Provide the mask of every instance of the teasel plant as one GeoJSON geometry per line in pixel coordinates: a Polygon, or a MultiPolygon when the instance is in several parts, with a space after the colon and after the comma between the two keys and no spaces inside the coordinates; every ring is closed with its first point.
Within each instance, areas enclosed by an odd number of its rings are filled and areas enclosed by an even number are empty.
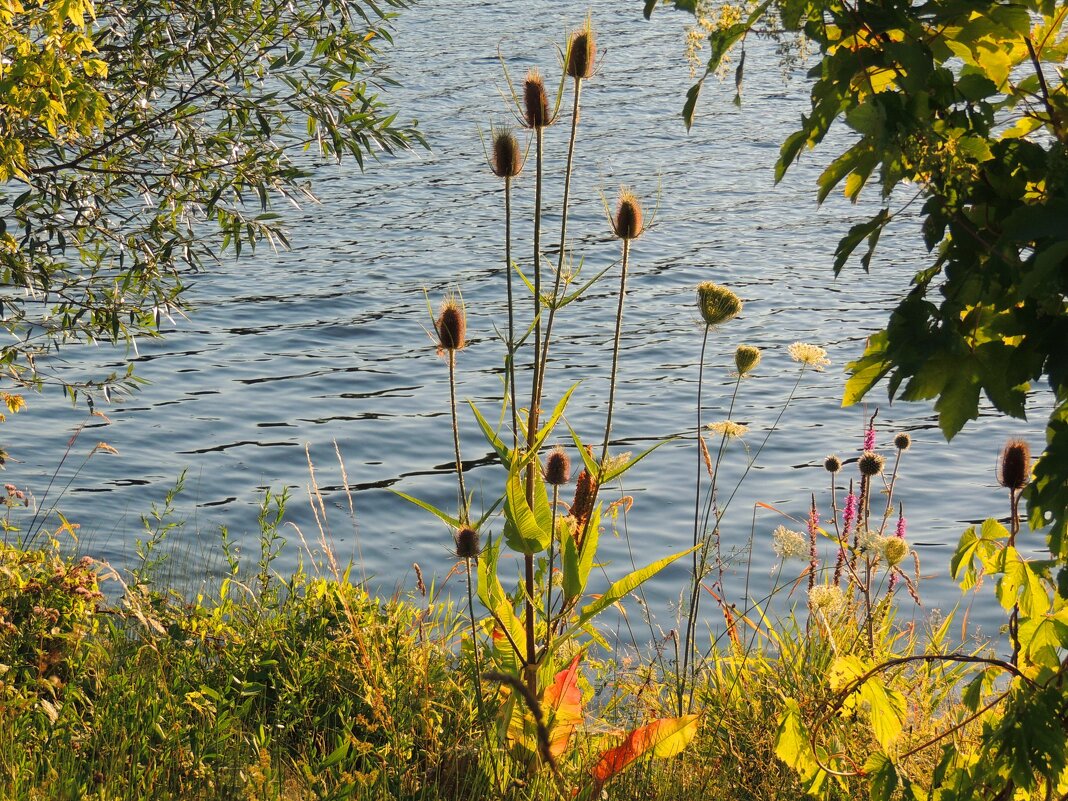
{"type": "MultiPolygon", "coordinates": [[[[1021,526],[1019,503],[1022,491],[1031,480],[1031,458],[1029,445],[1023,440],[1014,439],[1007,442],[1002,451],[999,462],[997,478],[1000,485],[1009,490],[1010,500],[1010,523],[1007,547],[1013,549],[1021,526]]],[[[1019,620],[1020,610],[1019,599],[1016,599],[1010,613],[1008,629],[1012,646],[1011,662],[1015,665],[1019,663],[1020,647],[1019,620]]]]}
{"type": "Polygon", "coordinates": [[[526,156],[514,132],[510,127],[501,125],[490,125],[490,144],[486,154],[492,174],[504,180],[504,219],[505,223],[504,258],[508,322],[507,328],[505,372],[507,377],[508,406],[511,410],[511,422],[514,448],[518,443],[518,412],[514,363],[517,346],[515,334],[515,307],[512,277],[512,212],[511,205],[512,183],[522,172],[526,156]]]}

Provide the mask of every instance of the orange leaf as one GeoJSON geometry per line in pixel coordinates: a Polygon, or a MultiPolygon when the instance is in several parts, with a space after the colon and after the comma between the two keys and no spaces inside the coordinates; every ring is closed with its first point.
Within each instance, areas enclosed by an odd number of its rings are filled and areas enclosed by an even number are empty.
{"type": "Polygon", "coordinates": [[[574,731],[583,719],[581,691],[578,685],[578,664],[581,658],[581,653],[575,656],[569,667],[557,674],[553,684],[544,691],[542,702],[543,713],[546,715],[550,741],[550,752],[554,758],[560,757],[566,749],[574,731]]]}
{"type": "Polygon", "coordinates": [[[592,772],[596,784],[600,786],[619,773],[630,764],[641,757],[647,755],[662,758],[673,756],[681,752],[695,736],[700,718],[695,713],[677,718],[660,719],[630,732],[622,744],[603,753],[592,772]]]}

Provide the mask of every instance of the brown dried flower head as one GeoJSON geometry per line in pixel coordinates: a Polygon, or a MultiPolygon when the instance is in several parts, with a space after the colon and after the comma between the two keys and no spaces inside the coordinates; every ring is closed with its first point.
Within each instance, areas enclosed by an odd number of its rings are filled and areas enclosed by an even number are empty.
{"type": "Polygon", "coordinates": [[[894,444],[897,449],[901,451],[904,451],[909,449],[911,445],[911,436],[906,432],[901,432],[896,435],[894,439],[894,444]]]}
{"type": "Polygon", "coordinates": [[[621,188],[616,212],[613,222],[613,231],[620,239],[631,240],[638,238],[643,232],[643,221],[641,205],[637,197],[628,188],[621,188]]]}
{"type": "Polygon", "coordinates": [[[558,446],[549,453],[546,460],[545,475],[545,479],[546,483],[556,486],[562,485],[568,483],[570,476],[570,471],[571,467],[570,460],[563,448],[558,446]]]}
{"type": "Polygon", "coordinates": [[[838,473],[842,467],[841,459],[836,455],[833,454],[826,457],[824,461],[824,467],[826,471],[832,474],[838,473]]]}
{"type": "Polygon", "coordinates": [[[858,467],[861,474],[867,477],[872,477],[881,473],[885,465],[885,457],[872,451],[865,451],[858,461],[858,467]]]}
{"type": "Polygon", "coordinates": [[[585,79],[591,77],[593,73],[596,54],[596,46],[595,35],[588,21],[584,27],[572,33],[570,40],[567,61],[565,71],[568,76],[577,79],[585,79]]]}
{"type": "Polygon", "coordinates": [[[522,169],[522,151],[514,134],[509,128],[491,128],[492,150],[490,165],[493,172],[496,176],[504,178],[512,178],[518,176],[522,169]]]}
{"type": "Polygon", "coordinates": [[[525,122],[526,126],[533,129],[547,127],[552,121],[550,117],[549,104],[544,82],[540,73],[535,67],[528,71],[524,84],[524,98],[525,122]]]}
{"type": "Polygon", "coordinates": [[[477,531],[470,527],[465,526],[459,530],[455,536],[456,556],[461,559],[468,559],[477,557],[479,553],[479,535],[477,531]]]}
{"type": "Polygon", "coordinates": [[[452,298],[446,298],[443,302],[435,325],[438,338],[438,351],[453,351],[463,349],[466,343],[466,324],[465,313],[462,305],[452,298]]]}
{"type": "Polygon", "coordinates": [[[1029,446],[1024,440],[1010,440],[1005,445],[1001,455],[998,479],[1001,486],[1014,490],[1020,490],[1030,481],[1031,467],[1031,460],[1029,446]]]}

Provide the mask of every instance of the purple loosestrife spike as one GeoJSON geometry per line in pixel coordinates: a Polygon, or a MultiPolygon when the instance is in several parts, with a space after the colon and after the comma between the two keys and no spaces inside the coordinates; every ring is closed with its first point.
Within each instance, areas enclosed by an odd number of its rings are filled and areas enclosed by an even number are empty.
{"type": "Polygon", "coordinates": [[[846,498],[843,515],[844,534],[848,535],[855,520],[857,515],[858,499],[851,489],[846,498]]]}
{"type": "Polygon", "coordinates": [[[808,526],[810,557],[810,568],[809,573],[808,588],[810,593],[815,584],[816,574],[819,567],[819,561],[817,547],[817,537],[819,529],[819,514],[813,496],[811,504],[808,521],[808,526]]]}
{"type": "Polygon", "coordinates": [[[874,451],[876,444],[876,434],[874,424],[870,425],[865,434],[863,449],[865,451],[874,451]]]}
{"type": "Polygon", "coordinates": [[[895,537],[901,539],[905,539],[906,535],[906,517],[899,515],[895,531],[895,537]]]}

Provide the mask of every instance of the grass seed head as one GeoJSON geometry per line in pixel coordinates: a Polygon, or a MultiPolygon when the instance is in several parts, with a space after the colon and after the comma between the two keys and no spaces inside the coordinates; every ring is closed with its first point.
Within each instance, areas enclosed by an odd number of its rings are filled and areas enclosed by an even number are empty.
{"type": "Polygon", "coordinates": [[[734,292],[726,287],[710,282],[701,282],[697,288],[698,305],[702,318],[707,326],[715,326],[732,319],[740,314],[742,307],[742,302],[734,292]]]}
{"type": "Polygon", "coordinates": [[[1030,481],[1031,461],[1029,446],[1024,440],[1010,440],[1004,447],[1001,455],[998,479],[1001,486],[1014,490],[1020,490],[1030,481]]]}

